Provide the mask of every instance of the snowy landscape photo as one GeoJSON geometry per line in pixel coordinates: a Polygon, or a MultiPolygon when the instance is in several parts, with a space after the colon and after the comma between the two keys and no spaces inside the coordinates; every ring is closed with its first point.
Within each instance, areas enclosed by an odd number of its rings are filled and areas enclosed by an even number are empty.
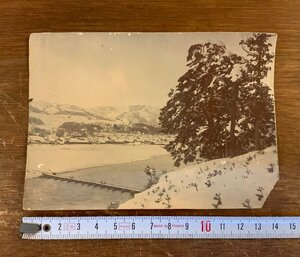
{"type": "Polygon", "coordinates": [[[23,208],[27,210],[117,209],[204,209],[261,208],[279,178],[277,149],[274,89],[274,67],[277,35],[273,33],[232,32],[228,33],[139,33],[35,33],[30,36],[29,49],[29,70],[30,74],[28,144],[23,208]]]}

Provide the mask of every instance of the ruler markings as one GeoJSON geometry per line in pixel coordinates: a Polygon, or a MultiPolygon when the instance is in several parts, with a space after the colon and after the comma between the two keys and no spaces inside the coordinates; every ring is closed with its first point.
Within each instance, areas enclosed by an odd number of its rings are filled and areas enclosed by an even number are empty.
{"type": "Polygon", "coordinates": [[[94,216],[92,217],[23,217],[23,223],[37,223],[41,225],[42,230],[35,234],[23,234],[22,238],[27,239],[116,239],[120,238],[124,239],[129,238],[200,238],[204,239],[223,238],[234,239],[249,238],[300,238],[300,217],[236,217],[214,216],[128,216],[108,217],[102,216],[98,217],[94,216]],[[50,230],[46,232],[43,228],[47,225],[50,225],[50,230]]]}

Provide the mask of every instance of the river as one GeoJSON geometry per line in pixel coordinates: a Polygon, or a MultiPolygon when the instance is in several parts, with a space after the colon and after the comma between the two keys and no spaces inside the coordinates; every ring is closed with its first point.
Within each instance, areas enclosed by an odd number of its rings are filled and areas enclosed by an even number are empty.
{"type": "Polygon", "coordinates": [[[145,189],[149,178],[144,172],[144,168],[148,165],[157,169],[160,175],[163,170],[169,172],[175,169],[171,156],[164,150],[162,146],[156,145],[102,144],[104,145],[28,145],[26,180],[25,186],[24,209],[39,210],[68,209],[106,209],[113,202],[124,202],[132,197],[129,193],[123,193],[102,188],[54,180],[39,177],[42,171],[48,171],[59,173],[63,176],[98,182],[103,181],[114,184],[141,190],[145,189]]]}

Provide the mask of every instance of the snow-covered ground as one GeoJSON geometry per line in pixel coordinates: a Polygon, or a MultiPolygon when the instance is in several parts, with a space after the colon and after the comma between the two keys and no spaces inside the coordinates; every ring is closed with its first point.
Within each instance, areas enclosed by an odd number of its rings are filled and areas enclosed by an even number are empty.
{"type": "Polygon", "coordinates": [[[279,174],[277,152],[276,146],[272,146],[260,152],[256,151],[232,158],[216,159],[176,170],[160,177],[159,182],[151,187],[147,190],[135,195],[132,199],[119,206],[119,209],[131,209],[135,208],[156,209],[168,208],[199,209],[224,208],[258,208],[262,207],[267,197],[273,188],[279,178],[279,174]]]}

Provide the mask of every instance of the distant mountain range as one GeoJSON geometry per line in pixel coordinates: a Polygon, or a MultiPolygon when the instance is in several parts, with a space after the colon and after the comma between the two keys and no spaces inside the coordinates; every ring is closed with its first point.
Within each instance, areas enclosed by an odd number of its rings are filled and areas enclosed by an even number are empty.
{"type": "Polygon", "coordinates": [[[159,107],[144,105],[131,105],[133,106],[119,107],[101,106],[88,109],[87,111],[105,119],[118,122],[127,124],[142,123],[153,126],[158,126],[158,119],[160,111],[159,107]]]}
{"type": "Polygon", "coordinates": [[[31,125],[40,126],[50,130],[55,130],[65,122],[74,122],[91,124],[92,123],[118,125],[126,125],[130,126],[136,124],[145,124],[146,126],[159,127],[158,123],[158,119],[160,111],[160,108],[155,106],[141,105],[136,105],[120,107],[105,106],[101,106],[90,108],[84,108],[73,105],[59,104],[55,104],[46,102],[32,101],[29,107],[30,121],[31,125]]]}

